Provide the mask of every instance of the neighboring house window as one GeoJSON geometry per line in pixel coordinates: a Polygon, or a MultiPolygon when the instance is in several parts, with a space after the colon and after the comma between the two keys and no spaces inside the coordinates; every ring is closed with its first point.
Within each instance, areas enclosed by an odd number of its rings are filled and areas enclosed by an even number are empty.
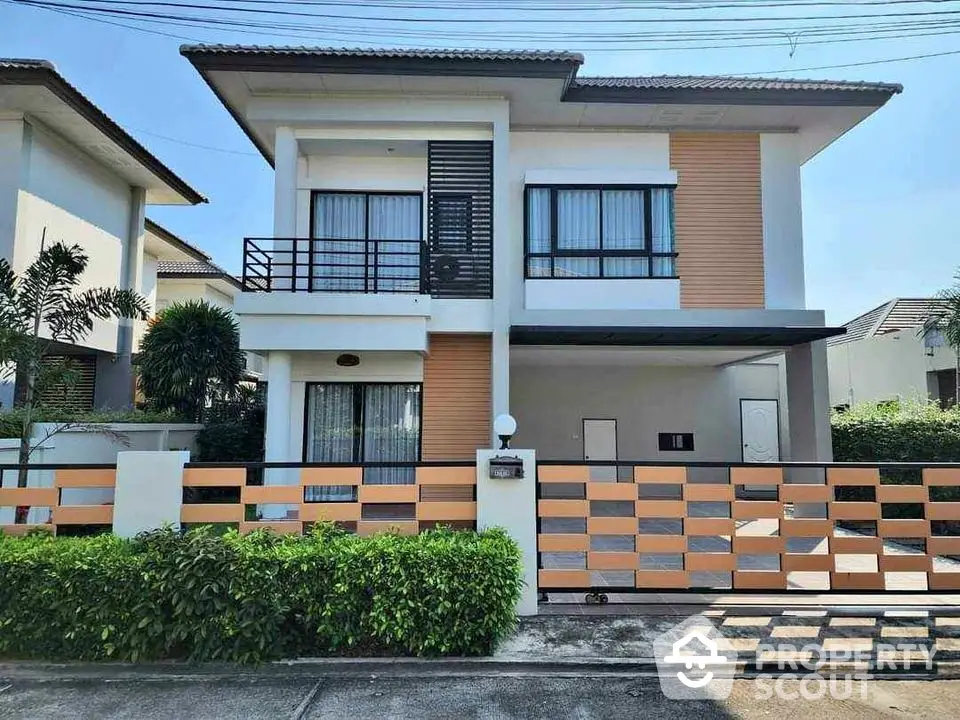
{"type": "MultiPolygon", "coordinates": [[[[373,384],[319,383],[308,385],[307,398],[305,460],[311,462],[363,463],[368,462],[416,462],[420,456],[421,384],[373,384]]],[[[413,484],[415,480],[415,467],[405,468],[367,468],[364,472],[364,484],[413,484]]],[[[308,487],[305,496],[306,501],[353,501],[353,487],[308,487]]]]}
{"type": "Polygon", "coordinates": [[[665,187],[614,187],[528,186],[526,190],[526,278],[671,278],[676,277],[673,218],[673,189],[665,187]]]}
{"type": "Polygon", "coordinates": [[[313,196],[312,251],[309,257],[311,290],[351,292],[419,292],[421,287],[422,241],[422,199],[420,194],[398,193],[315,192],[313,196]]]}

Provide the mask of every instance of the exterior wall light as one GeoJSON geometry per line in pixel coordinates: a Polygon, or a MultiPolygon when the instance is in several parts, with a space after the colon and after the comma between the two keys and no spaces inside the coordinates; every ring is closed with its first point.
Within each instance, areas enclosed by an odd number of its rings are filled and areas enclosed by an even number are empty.
{"type": "Polygon", "coordinates": [[[501,450],[509,448],[509,443],[516,431],[517,427],[516,421],[510,414],[501,414],[494,419],[494,431],[501,442],[501,450]]]}
{"type": "Polygon", "coordinates": [[[343,367],[357,367],[360,363],[360,357],[355,354],[344,353],[338,356],[336,360],[336,365],[343,367]]]}

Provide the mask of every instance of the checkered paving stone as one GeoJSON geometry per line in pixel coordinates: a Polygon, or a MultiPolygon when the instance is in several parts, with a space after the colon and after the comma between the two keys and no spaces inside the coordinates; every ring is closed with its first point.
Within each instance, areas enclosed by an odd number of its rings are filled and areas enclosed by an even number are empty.
{"type": "Polygon", "coordinates": [[[718,625],[724,639],[722,645],[739,653],[740,660],[756,669],[783,662],[798,662],[824,660],[839,660],[855,667],[865,663],[864,669],[870,671],[936,673],[938,665],[960,662],[960,609],[929,610],[847,611],[808,611],[764,609],[762,613],[750,608],[709,609],[703,613],[718,625]],[[930,653],[934,653],[933,667],[928,670],[925,663],[930,653]],[[819,652],[810,652],[810,645],[819,648],[819,652]],[[775,650],[779,646],[786,646],[783,651],[775,650]]]}

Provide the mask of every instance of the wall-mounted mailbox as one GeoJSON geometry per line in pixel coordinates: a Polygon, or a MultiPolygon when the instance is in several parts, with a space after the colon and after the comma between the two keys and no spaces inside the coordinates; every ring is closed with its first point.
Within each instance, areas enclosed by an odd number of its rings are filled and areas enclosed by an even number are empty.
{"type": "Polygon", "coordinates": [[[519,457],[501,456],[489,459],[489,477],[492,479],[520,479],[524,478],[523,463],[519,457]]]}

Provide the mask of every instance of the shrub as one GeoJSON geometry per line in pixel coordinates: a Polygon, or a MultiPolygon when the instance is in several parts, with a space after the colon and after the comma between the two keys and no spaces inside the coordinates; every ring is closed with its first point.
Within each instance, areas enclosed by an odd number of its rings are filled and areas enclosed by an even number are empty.
{"type": "Polygon", "coordinates": [[[943,410],[934,404],[922,403],[905,403],[897,405],[857,405],[844,412],[834,413],[831,419],[834,456],[836,461],[891,462],[960,462],[960,409],[943,410]]]}
{"type": "Polygon", "coordinates": [[[467,532],[441,529],[412,536],[385,534],[362,538],[319,524],[311,535],[280,537],[261,530],[245,537],[231,531],[220,537],[204,527],[181,535],[168,529],[127,541],[109,535],[90,538],[0,537],[0,655],[69,660],[140,660],[170,658],[256,662],[302,654],[400,654],[425,655],[489,653],[512,628],[522,582],[520,555],[516,544],[501,531],[467,532]]]}
{"type": "Polygon", "coordinates": [[[254,462],[263,460],[265,425],[265,411],[263,395],[261,391],[240,387],[235,397],[217,400],[207,410],[204,418],[205,426],[197,436],[198,462],[254,462]]]}
{"type": "MultiPolygon", "coordinates": [[[[86,425],[122,423],[178,423],[193,422],[173,413],[138,410],[107,410],[82,413],[51,409],[41,407],[33,411],[33,423],[74,423],[86,425]]],[[[0,438],[19,438],[22,429],[23,411],[19,409],[0,412],[0,438]]]]}

